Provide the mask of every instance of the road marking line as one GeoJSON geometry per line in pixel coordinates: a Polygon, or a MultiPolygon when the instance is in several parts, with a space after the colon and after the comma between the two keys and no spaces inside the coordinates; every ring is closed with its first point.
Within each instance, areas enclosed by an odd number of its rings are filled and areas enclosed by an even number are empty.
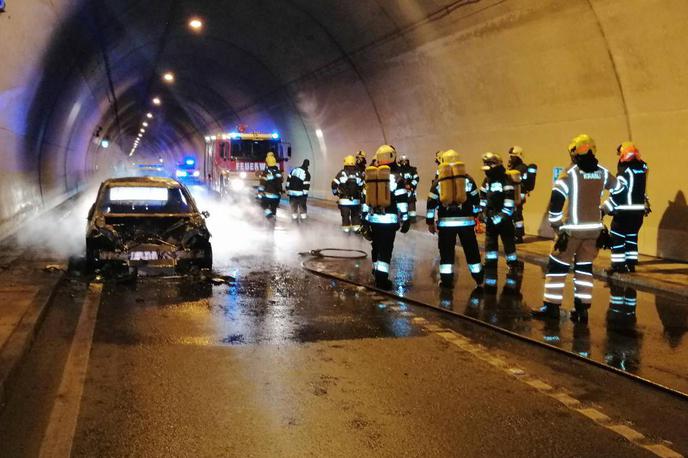
{"type": "Polygon", "coordinates": [[[532,387],[537,389],[541,391],[549,391],[554,390],[552,386],[538,379],[532,379],[525,382],[526,383],[532,387]]]}
{"type": "Polygon", "coordinates": [[[611,418],[606,415],[598,410],[593,408],[584,408],[582,409],[577,409],[578,412],[591,419],[599,423],[611,423],[611,418]]]}
{"type": "Polygon", "coordinates": [[[554,387],[541,380],[533,378],[523,378],[527,374],[523,369],[515,367],[509,367],[507,362],[491,354],[484,346],[472,343],[471,340],[449,329],[430,324],[423,325],[425,330],[438,336],[463,350],[517,378],[551,398],[556,400],[569,409],[579,413],[591,420],[623,437],[631,443],[652,453],[662,458],[680,458],[684,456],[661,444],[646,445],[647,439],[643,434],[623,424],[613,422],[613,420],[598,409],[581,407],[581,402],[566,393],[554,391],[554,387]]]}
{"type": "Polygon", "coordinates": [[[682,455],[663,445],[659,444],[655,445],[648,445],[644,446],[644,448],[658,456],[662,458],[683,458],[683,455],[682,455]]]}
{"type": "Polygon", "coordinates": [[[644,440],[645,436],[639,432],[625,425],[617,424],[619,425],[613,425],[605,426],[609,429],[624,437],[628,440],[632,442],[638,442],[644,440]]]}
{"type": "Polygon", "coordinates": [[[62,378],[42,442],[39,456],[43,458],[60,458],[70,456],[80,409],[80,405],[87,373],[93,337],[102,290],[102,284],[91,284],[85,298],[63,373],[62,378]]]}

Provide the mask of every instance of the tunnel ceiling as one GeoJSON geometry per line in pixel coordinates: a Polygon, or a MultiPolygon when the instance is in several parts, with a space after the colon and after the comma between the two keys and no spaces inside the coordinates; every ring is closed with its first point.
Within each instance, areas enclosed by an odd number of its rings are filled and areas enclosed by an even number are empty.
{"type": "MultiPolygon", "coordinates": [[[[306,0],[195,0],[191,2],[179,0],[96,0],[82,2],[58,32],[47,57],[49,82],[42,98],[38,98],[41,115],[45,119],[46,105],[59,104],[54,85],[67,83],[77,77],[85,79],[87,86],[104,109],[99,123],[110,138],[128,148],[137,134],[147,112],[155,114],[142,144],[156,153],[163,153],[181,141],[194,142],[209,132],[228,129],[242,122],[242,114],[250,110],[274,115],[274,119],[265,119],[265,125],[278,127],[282,113],[272,113],[270,107],[276,99],[289,98],[287,85],[341,61],[354,65],[348,53],[395,32],[400,26],[382,2],[314,2],[306,0]],[[200,17],[204,21],[203,31],[194,32],[187,26],[191,17],[200,17]],[[175,83],[165,84],[161,76],[168,71],[175,73],[175,83]],[[152,97],[161,97],[162,107],[151,106],[152,97]]],[[[436,10],[445,6],[434,2],[420,2],[416,7],[420,18],[425,9],[436,10]]],[[[405,21],[412,16],[404,10],[405,21]]]]}

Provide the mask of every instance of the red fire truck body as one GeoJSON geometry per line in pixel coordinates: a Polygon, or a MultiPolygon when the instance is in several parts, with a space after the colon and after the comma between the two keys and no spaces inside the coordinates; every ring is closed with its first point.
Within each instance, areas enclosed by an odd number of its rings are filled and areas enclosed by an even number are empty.
{"type": "Polygon", "coordinates": [[[274,154],[279,168],[283,171],[285,170],[285,163],[291,155],[291,147],[281,141],[279,134],[275,133],[260,133],[230,132],[232,133],[219,134],[206,137],[206,145],[203,164],[205,172],[204,176],[210,188],[224,196],[245,193],[258,185],[260,171],[265,170],[265,159],[269,152],[274,154]]]}

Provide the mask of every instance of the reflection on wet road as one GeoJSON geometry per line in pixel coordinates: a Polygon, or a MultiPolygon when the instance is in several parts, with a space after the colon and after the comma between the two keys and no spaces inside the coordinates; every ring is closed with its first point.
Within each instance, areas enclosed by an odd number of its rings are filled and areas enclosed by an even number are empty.
{"type": "MultiPolygon", "coordinates": [[[[532,320],[528,311],[541,305],[544,282],[544,271],[539,267],[528,263],[522,275],[508,276],[504,265],[496,272],[487,272],[484,291],[475,291],[475,285],[465,266],[462,253],[457,254],[459,279],[453,292],[438,288],[438,254],[435,239],[428,234],[412,231],[405,236],[397,237],[392,268],[397,294],[482,320],[488,323],[607,364],[688,394],[688,343],[683,335],[688,331],[688,303],[668,296],[644,292],[622,285],[608,284],[595,280],[593,304],[588,325],[574,325],[565,315],[556,323],[532,320]]],[[[317,270],[343,274],[348,278],[364,284],[370,284],[370,262],[365,262],[353,267],[349,262],[328,261],[317,263],[317,270]]],[[[564,304],[572,304],[572,288],[567,288],[564,304]]]]}

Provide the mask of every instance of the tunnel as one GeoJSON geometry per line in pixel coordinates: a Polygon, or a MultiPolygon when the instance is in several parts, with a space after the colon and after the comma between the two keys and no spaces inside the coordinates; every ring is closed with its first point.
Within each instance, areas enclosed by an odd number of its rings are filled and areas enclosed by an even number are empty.
{"type": "Polygon", "coordinates": [[[627,139],[637,142],[652,171],[648,191],[653,210],[643,229],[640,251],[645,254],[687,260],[685,184],[688,82],[681,28],[688,14],[688,5],[681,0],[616,2],[608,0],[537,1],[521,0],[363,0],[351,2],[292,0],[183,1],[179,0],[8,0],[0,17],[1,68],[0,77],[0,155],[3,175],[0,185],[0,220],[5,228],[67,198],[127,161],[140,126],[149,111],[155,116],[136,154],[138,158],[165,158],[171,161],[203,149],[204,135],[229,131],[241,123],[257,130],[277,131],[293,146],[292,166],[307,157],[312,162],[314,196],[327,198],[329,183],[345,156],[363,148],[371,155],[380,144],[391,143],[420,169],[422,194],[429,187],[435,150],[454,148],[462,154],[470,172],[478,178],[481,153],[488,151],[504,153],[514,144],[525,148],[527,161],[539,165],[539,191],[532,193],[525,215],[527,233],[549,236],[545,215],[554,169],[568,165],[566,147],[570,138],[585,131],[597,140],[601,162],[614,171],[616,146],[627,139]],[[192,18],[202,19],[203,29],[196,32],[187,25],[192,18]],[[176,76],[173,85],[161,79],[167,71],[176,76]],[[154,97],[161,98],[161,106],[151,104],[154,97]]]}

